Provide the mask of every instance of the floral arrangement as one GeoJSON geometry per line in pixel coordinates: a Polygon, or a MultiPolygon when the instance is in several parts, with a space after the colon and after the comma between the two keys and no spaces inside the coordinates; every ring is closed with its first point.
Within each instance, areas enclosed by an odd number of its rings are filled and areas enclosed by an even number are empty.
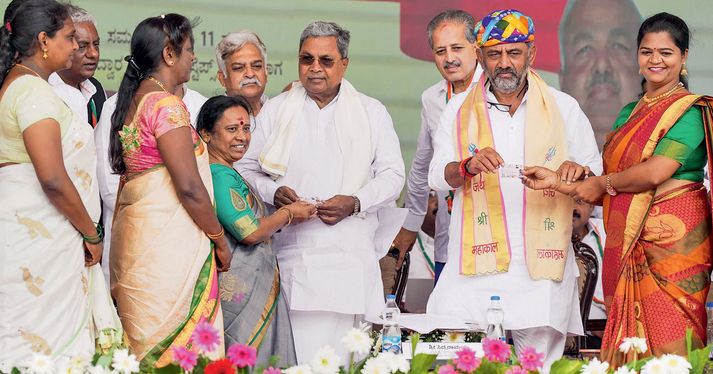
{"type": "MultiPolygon", "coordinates": [[[[366,325],[351,330],[340,340],[350,353],[347,366],[341,366],[342,360],[331,346],[326,346],[320,349],[309,363],[283,369],[276,367],[277,357],[272,358],[267,367],[255,367],[257,354],[256,348],[237,343],[228,348],[225,358],[214,360],[207,358],[212,354],[216,354],[221,344],[219,332],[208,323],[198,324],[189,342],[189,347],[176,347],[172,349],[173,362],[164,368],[150,368],[148,372],[159,374],[177,374],[190,373],[213,374],[417,374],[425,373],[446,374],[533,374],[542,369],[545,355],[530,347],[516,354],[511,346],[498,339],[482,339],[483,357],[478,357],[474,351],[466,347],[458,351],[455,358],[441,365],[436,365],[436,355],[416,354],[410,362],[402,355],[378,352],[378,339],[371,335],[366,325]]],[[[674,354],[637,359],[639,355],[646,353],[648,348],[644,338],[625,338],[619,348],[625,354],[632,353],[634,360],[615,370],[607,363],[595,358],[591,360],[575,360],[563,358],[553,364],[549,372],[555,374],[668,374],[703,374],[712,347],[691,350],[692,335],[690,329],[687,333],[688,359],[674,354]]],[[[125,374],[138,373],[140,369],[139,361],[123,347],[100,350],[94,357],[80,356],[55,362],[47,356],[36,354],[21,367],[12,369],[11,374],[48,374],[52,373],[73,374],[125,374]]],[[[410,338],[413,352],[420,339],[419,334],[413,334],[410,338]]]]}

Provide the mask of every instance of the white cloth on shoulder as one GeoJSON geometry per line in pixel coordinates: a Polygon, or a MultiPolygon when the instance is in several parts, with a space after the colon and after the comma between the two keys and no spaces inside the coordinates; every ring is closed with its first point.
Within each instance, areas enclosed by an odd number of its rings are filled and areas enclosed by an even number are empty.
{"type": "MultiPolygon", "coordinates": [[[[366,184],[369,176],[372,156],[371,136],[368,116],[358,92],[346,79],[342,79],[339,94],[339,99],[336,104],[334,117],[339,145],[343,158],[344,173],[340,193],[347,195],[352,195],[366,184]]],[[[259,157],[261,168],[275,179],[285,175],[296,136],[296,123],[303,112],[303,108],[307,94],[305,89],[300,82],[294,82],[284,101],[278,111],[276,121],[277,127],[267,140],[266,144],[259,157]]]]}

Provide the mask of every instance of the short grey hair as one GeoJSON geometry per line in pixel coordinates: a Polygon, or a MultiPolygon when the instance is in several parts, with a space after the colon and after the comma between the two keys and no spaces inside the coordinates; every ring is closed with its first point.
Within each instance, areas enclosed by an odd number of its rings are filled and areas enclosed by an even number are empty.
{"type": "Polygon", "coordinates": [[[475,21],[472,15],[462,10],[446,10],[435,16],[429,23],[427,28],[429,47],[433,50],[433,33],[437,27],[446,22],[461,23],[466,26],[465,36],[469,43],[473,44],[476,40],[475,29],[475,21]]]}
{"type": "Polygon", "coordinates": [[[67,4],[67,9],[73,23],[91,22],[96,28],[96,24],[97,25],[95,17],[88,12],[84,9],[75,5],[67,4]]]}
{"type": "Polygon", "coordinates": [[[219,43],[216,48],[216,60],[221,71],[226,75],[226,61],[230,55],[244,47],[247,44],[254,44],[258,49],[264,62],[267,62],[267,51],[265,46],[257,34],[249,30],[243,30],[238,32],[232,32],[226,35],[219,43]]]}
{"type": "Polygon", "coordinates": [[[350,39],[350,32],[333,22],[316,21],[309,24],[303,31],[300,38],[299,46],[300,50],[302,46],[307,38],[314,37],[329,37],[331,36],[336,37],[338,50],[342,58],[348,58],[348,50],[350,39]]]}
{"type": "MultiPolygon", "coordinates": [[[[565,39],[567,25],[573,9],[577,2],[582,0],[568,0],[565,6],[559,25],[558,32],[558,36],[560,56],[561,70],[566,71],[565,39]]],[[[642,22],[643,18],[636,5],[632,0],[622,0],[618,3],[624,5],[628,4],[630,8],[634,10],[635,16],[638,20],[638,24],[642,22]]]]}

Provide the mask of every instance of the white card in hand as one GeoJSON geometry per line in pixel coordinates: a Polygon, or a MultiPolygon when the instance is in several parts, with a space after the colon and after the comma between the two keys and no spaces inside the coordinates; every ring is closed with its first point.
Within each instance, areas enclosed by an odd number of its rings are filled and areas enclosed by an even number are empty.
{"type": "Polygon", "coordinates": [[[500,167],[500,176],[503,178],[519,178],[522,176],[523,166],[518,164],[505,164],[500,167]]]}

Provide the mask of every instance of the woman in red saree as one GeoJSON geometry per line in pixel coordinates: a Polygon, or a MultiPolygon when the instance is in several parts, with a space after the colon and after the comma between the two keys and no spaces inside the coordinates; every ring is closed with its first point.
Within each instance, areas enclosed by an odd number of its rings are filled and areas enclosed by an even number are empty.
{"type": "Polygon", "coordinates": [[[552,172],[530,167],[526,172],[525,184],[542,189],[542,181],[549,180],[546,185],[585,201],[603,203],[607,235],[603,263],[603,285],[608,317],[602,348],[602,359],[617,367],[633,359],[633,350],[627,354],[618,350],[622,340],[627,337],[645,338],[649,348],[645,355],[659,356],[666,353],[686,354],[686,329],[693,330],[693,347],[703,347],[706,341],[706,314],[704,306],[710,285],[711,261],[711,205],[702,181],[707,159],[711,156],[711,129],[713,125],[713,98],[692,94],[687,89],[687,74],[685,63],[688,57],[689,31],[684,21],[670,14],[661,13],[644,20],[638,34],[638,62],[644,79],[642,99],[623,108],[604,147],[604,175],[568,186],[551,177],[552,172]]]}

